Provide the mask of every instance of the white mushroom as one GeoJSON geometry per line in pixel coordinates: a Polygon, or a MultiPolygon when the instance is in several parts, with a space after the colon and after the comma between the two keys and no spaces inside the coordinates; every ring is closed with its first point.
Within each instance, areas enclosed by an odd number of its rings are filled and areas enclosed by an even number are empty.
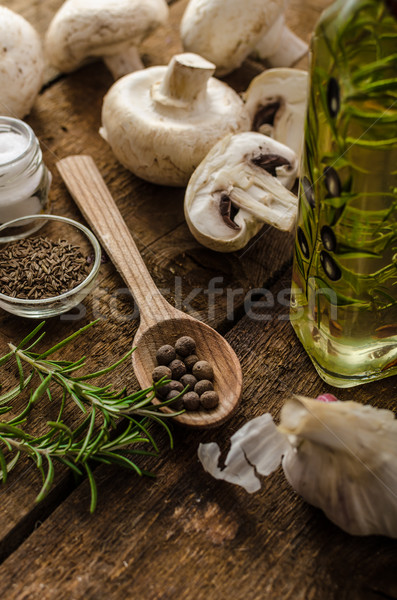
{"type": "Polygon", "coordinates": [[[309,81],[307,72],[302,70],[287,68],[276,68],[265,71],[253,79],[244,96],[246,103],[246,107],[252,120],[252,129],[270,136],[293,149],[300,159],[303,145],[304,131],[304,125],[307,105],[309,81]]]}
{"type": "Polygon", "coordinates": [[[22,118],[29,113],[43,84],[44,64],[43,52],[40,39],[34,28],[21,16],[3,6],[0,6],[0,115],[22,118]]]}
{"type": "Polygon", "coordinates": [[[49,62],[62,72],[70,72],[82,65],[87,58],[102,57],[115,79],[143,67],[137,48],[144,38],[161,25],[166,23],[168,16],[168,6],[165,0],[96,0],[67,0],[53,18],[46,35],[46,52],[49,62]]]}
{"type": "Polygon", "coordinates": [[[307,50],[307,46],[303,41],[300,45],[295,41],[296,36],[289,31],[282,19],[288,0],[229,0],[190,0],[182,19],[181,26],[181,36],[184,49],[201,55],[216,64],[218,75],[222,76],[239,67],[247,56],[252,52],[265,36],[264,45],[267,39],[271,39],[273,27],[276,27],[277,41],[271,49],[271,53],[277,49],[279,58],[280,52],[278,46],[279,38],[288,38],[288,48],[284,48],[284,57],[285,63],[280,66],[292,66],[307,50]],[[296,43],[290,44],[292,38],[296,43]]]}
{"type": "Polygon", "coordinates": [[[283,13],[277,20],[267,34],[265,34],[256,46],[252,53],[261,60],[266,60],[267,65],[274,68],[281,67],[291,67],[308,53],[308,44],[291,31],[286,25],[285,20],[285,16],[283,13]]]}
{"type": "Polygon", "coordinates": [[[265,222],[285,231],[291,231],[295,224],[297,209],[297,197],[287,189],[292,187],[296,180],[298,165],[296,155],[291,149],[260,133],[246,132],[227,136],[215,145],[193,174],[188,184],[185,196],[185,215],[190,231],[199,242],[212,249],[223,252],[230,252],[244,247],[253,236],[260,230],[265,222]]]}
{"type": "Polygon", "coordinates": [[[114,84],[105,97],[103,105],[101,134],[108,142],[119,161],[136,175],[153,183],[178,186],[186,185],[191,174],[213,145],[227,133],[250,130],[250,120],[242,100],[234,90],[211,76],[215,69],[214,65],[196,54],[187,53],[174,56],[168,67],[164,66],[151,67],[126,76],[114,84]]]}

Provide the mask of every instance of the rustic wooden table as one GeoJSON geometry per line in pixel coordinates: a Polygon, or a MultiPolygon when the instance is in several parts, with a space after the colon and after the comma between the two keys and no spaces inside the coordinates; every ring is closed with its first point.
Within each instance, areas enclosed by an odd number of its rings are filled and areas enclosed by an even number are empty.
{"type": "MultiPolygon", "coordinates": [[[[392,378],[351,390],[334,390],[320,381],[289,324],[286,296],[290,281],[292,237],[268,228],[243,251],[225,256],[211,252],[194,242],[183,219],[183,189],[157,187],[137,179],[120,166],[98,133],[102,98],[112,82],[109,72],[98,62],[65,77],[48,70],[46,85],[27,120],[41,141],[45,159],[54,176],[51,194],[53,212],[83,220],[55,170],[56,160],[72,154],[87,153],[93,155],[134,237],[156,283],[170,302],[209,323],[227,337],[241,361],[244,375],[244,393],[240,409],[230,421],[218,430],[201,432],[174,427],[175,449],[171,451],[161,430],[155,431],[161,448],[160,458],[146,461],[158,474],[155,481],[107,466],[96,468],[100,500],[95,515],[89,515],[89,490],[87,480],[76,484],[67,472],[59,471],[52,491],[40,505],[34,502],[41,481],[29,462],[22,463],[0,490],[0,595],[4,600],[175,599],[219,599],[326,600],[330,599],[369,600],[397,597],[397,543],[381,537],[351,538],[329,522],[320,511],[304,503],[289,487],[280,469],[264,481],[262,490],[254,495],[208,476],[197,461],[198,442],[217,440],[225,451],[230,435],[248,419],[268,411],[276,416],[286,397],[293,391],[315,397],[319,392],[331,391],[343,398],[390,408],[395,407],[396,379],[392,378]]],[[[99,316],[99,324],[68,352],[87,353],[91,365],[103,366],[127,352],[138,324],[132,301],[110,261],[102,265],[97,287],[80,311],[47,321],[48,342],[66,335],[99,316]]],[[[180,47],[177,28],[187,1],[172,1],[170,25],[144,43],[144,64],[164,64],[180,47]]],[[[292,29],[307,40],[322,9],[329,5],[331,0],[292,0],[287,19],[292,29]]],[[[2,3],[25,16],[42,34],[62,0],[7,0],[2,3]]],[[[9,340],[18,340],[32,328],[32,322],[0,312],[0,343],[2,352],[9,340]]],[[[226,79],[238,90],[243,90],[260,68],[248,60],[239,71],[226,79]]],[[[130,364],[125,363],[111,380],[133,389],[136,385],[130,364]]],[[[42,411],[36,411],[37,424],[47,417],[42,411]]],[[[9,371],[6,385],[15,374],[9,371]]]]}

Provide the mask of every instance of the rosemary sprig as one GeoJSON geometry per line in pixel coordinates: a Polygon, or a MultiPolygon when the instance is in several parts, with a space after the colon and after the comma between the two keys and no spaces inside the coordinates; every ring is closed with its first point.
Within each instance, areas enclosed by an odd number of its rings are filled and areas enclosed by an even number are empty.
{"type": "Polygon", "coordinates": [[[172,448],[173,442],[171,432],[165,421],[168,417],[176,414],[164,413],[159,409],[167,403],[155,406],[151,404],[157,388],[166,382],[161,380],[154,387],[127,394],[126,389],[116,390],[110,385],[99,387],[89,382],[113,371],[132,354],[133,349],[112,365],[90,374],[76,375],[85,365],[85,357],[72,361],[52,359],[52,355],[62,349],[96,323],[96,320],[44,352],[33,351],[44,336],[42,330],[45,323],[41,323],[17,345],[9,344],[10,352],[0,359],[0,366],[11,360],[15,361],[19,376],[18,386],[0,396],[0,481],[6,482],[8,475],[24,455],[31,459],[42,476],[43,484],[35,501],[40,501],[47,495],[53,484],[56,464],[63,464],[78,476],[87,475],[91,491],[91,513],[96,509],[97,493],[92,467],[93,463],[113,464],[132,470],[139,475],[152,475],[139,467],[133,459],[134,455],[158,455],[159,450],[154,439],[148,430],[149,421],[154,421],[161,424],[167,431],[172,448]],[[48,421],[46,432],[38,438],[27,432],[25,426],[29,421],[29,415],[32,409],[45,395],[50,402],[59,402],[57,421],[48,421]],[[65,408],[70,401],[74,402],[83,414],[81,422],[72,430],[63,420],[65,408]],[[28,397],[26,404],[18,415],[5,421],[3,416],[11,411],[13,401],[20,397],[23,391],[28,397]],[[149,445],[149,450],[144,449],[145,445],[149,445]]]}

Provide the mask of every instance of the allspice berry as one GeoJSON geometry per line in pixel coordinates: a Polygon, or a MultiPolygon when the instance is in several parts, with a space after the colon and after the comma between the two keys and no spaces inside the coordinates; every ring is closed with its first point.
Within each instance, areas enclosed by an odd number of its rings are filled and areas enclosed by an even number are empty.
{"type": "Polygon", "coordinates": [[[186,374],[186,368],[185,363],[178,359],[175,359],[168,365],[172,373],[173,380],[174,379],[175,379],[179,380],[182,376],[186,374]]]}
{"type": "Polygon", "coordinates": [[[188,392],[193,391],[197,383],[197,379],[191,374],[186,374],[181,377],[180,382],[183,384],[184,388],[188,386],[188,392]]]}
{"type": "Polygon", "coordinates": [[[192,354],[183,359],[188,371],[191,371],[193,367],[199,360],[198,356],[194,354],[192,354]]]}
{"type": "Polygon", "coordinates": [[[170,382],[161,387],[157,390],[157,394],[162,398],[166,398],[168,394],[172,391],[176,391],[179,393],[183,391],[184,387],[180,381],[172,380],[170,382]]]}
{"type": "Polygon", "coordinates": [[[172,379],[172,373],[170,368],[164,365],[163,365],[155,367],[152,373],[152,378],[153,382],[157,382],[164,377],[169,378],[167,379],[172,379]]]}
{"type": "Polygon", "coordinates": [[[213,391],[214,388],[212,382],[208,380],[204,379],[199,381],[198,381],[194,387],[194,391],[200,396],[205,392],[209,391],[213,391]]]}
{"type": "Polygon", "coordinates": [[[163,345],[157,350],[156,354],[156,358],[159,365],[169,365],[176,357],[176,352],[174,348],[170,345],[163,345]]]}
{"type": "Polygon", "coordinates": [[[175,349],[178,355],[182,357],[186,357],[194,353],[196,348],[196,344],[194,339],[188,336],[183,336],[176,341],[175,345],[175,349]]]}
{"type": "Polygon", "coordinates": [[[217,407],[219,403],[219,397],[213,386],[214,373],[212,365],[205,360],[200,360],[196,354],[196,342],[191,336],[182,336],[176,340],[175,347],[168,344],[162,346],[156,351],[157,365],[152,372],[152,379],[155,384],[164,378],[171,380],[157,389],[157,394],[163,401],[167,401],[170,408],[176,411],[187,410],[185,411],[211,410],[217,407]]]}
{"type": "Polygon", "coordinates": [[[198,410],[200,406],[200,399],[198,395],[194,392],[188,392],[182,396],[183,406],[185,409],[191,411],[198,410]]]}
{"type": "Polygon", "coordinates": [[[217,407],[219,403],[219,397],[216,391],[205,391],[200,397],[200,403],[204,409],[212,409],[217,407]]]}
{"type": "Polygon", "coordinates": [[[175,410],[179,410],[178,411],[183,409],[183,402],[182,397],[178,398],[179,392],[175,390],[171,390],[168,394],[166,398],[167,401],[173,400],[175,398],[177,399],[172,402],[170,402],[170,407],[175,410]]]}
{"type": "Polygon", "coordinates": [[[199,380],[212,380],[214,376],[213,369],[211,365],[207,361],[201,360],[194,365],[192,370],[192,374],[199,380]]]}

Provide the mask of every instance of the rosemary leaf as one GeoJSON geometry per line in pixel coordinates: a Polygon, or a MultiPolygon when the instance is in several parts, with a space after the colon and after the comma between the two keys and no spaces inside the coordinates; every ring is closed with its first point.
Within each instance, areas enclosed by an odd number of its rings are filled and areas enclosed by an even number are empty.
{"type": "Polygon", "coordinates": [[[90,486],[91,493],[90,512],[92,514],[94,513],[96,508],[97,502],[97,488],[96,483],[91,470],[88,464],[86,462],[85,465],[85,470],[86,470],[90,486]]]}
{"type": "Polygon", "coordinates": [[[1,449],[0,450],[0,467],[2,472],[0,474],[0,479],[2,479],[4,483],[7,481],[7,473],[8,475],[7,464],[4,455],[1,449]]]}
{"type": "Polygon", "coordinates": [[[36,499],[36,502],[40,502],[48,493],[52,485],[54,478],[54,474],[55,472],[53,462],[50,456],[46,455],[48,465],[47,474],[43,485],[39,494],[36,499]]]}
{"type": "Polygon", "coordinates": [[[127,352],[124,356],[112,365],[99,371],[74,379],[74,381],[83,381],[96,378],[109,373],[113,371],[129,357],[130,357],[135,349],[136,348],[132,348],[131,350],[127,352]]]}
{"type": "MultiPolygon", "coordinates": [[[[22,348],[44,327],[46,321],[42,321],[42,322],[38,324],[36,328],[31,332],[20,342],[16,348],[16,350],[18,350],[22,348]]],[[[43,332],[39,339],[34,342],[34,344],[38,343],[38,341],[46,334],[43,332]]]]}
{"type": "Polygon", "coordinates": [[[0,359],[0,365],[13,358],[16,364],[20,383],[0,397],[0,415],[10,411],[14,400],[19,399],[25,389],[29,395],[20,413],[7,422],[0,419],[0,481],[5,482],[8,475],[22,456],[28,456],[33,461],[43,480],[42,487],[35,501],[41,501],[53,486],[57,463],[65,466],[77,476],[87,475],[91,493],[90,512],[94,511],[97,504],[97,490],[93,472],[89,463],[99,463],[124,467],[139,475],[152,475],[134,462],[130,456],[158,456],[159,449],[149,429],[150,422],[159,423],[164,427],[169,437],[171,448],[173,444],[171,431],[165,421],[171,415],[162,413],[161,409],[167,402],[154,406],[152,402],[157,389],[165,380],[148,389],[127,393],[126,388],[117,391],[110,383],[101,387],[87,382],[109,374],[131,356],[133,348],[113,364],[95,372],[73,377],[74,373],[85,366],[85,357],[72,360],[48,360],[49,356],[62,349],[97,322],[88,324],[42,353],[30,351],[43,339],[44,322],[39,325],[17,345],[9,344],[11,351],[0,359]],[[32,435],[25,430],[33,406],[43,403],[45,398],[52,403],[59,403],[57,419],[46,423],[46,430],[38,436],[32,435]],[[68,403],[74,403],[82,413],[81,421],[73,428],[64,423],[63,414],[68,403]],[[8,462],[2,448],[5,448],[12,458],[8,462]],[[39,385],[35,384],[34,374],[39,378],[39,385]],[[25,369],[29,369],[29,375],[25,378],[25,369]]]}
{"type": "Polygon", "coordinates": [[[100,321],[97,319],[72,334],[48,350],[43,353],[39,355],[41,359],[51,355],[60,349],[64,347],[77,337],[86,331],[94,325],[100,321]]]}

